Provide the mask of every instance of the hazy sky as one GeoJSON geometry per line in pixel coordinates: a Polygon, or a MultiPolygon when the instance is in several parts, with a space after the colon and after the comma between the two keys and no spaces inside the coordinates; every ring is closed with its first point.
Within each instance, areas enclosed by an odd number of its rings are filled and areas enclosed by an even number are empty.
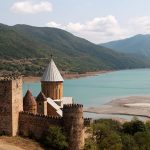
{"type": "Polygon", "coordinates": [[[98,43],[124,38],[138,34],[150,34],[150,0],[1,0],[0,7],[0,22],[6,24],[10,25],[19,24],[25,24],[37,26],[44,26],[55,27],[59,28],[64,29],[76,35],[87,39],[93,42],[98,43]]]}

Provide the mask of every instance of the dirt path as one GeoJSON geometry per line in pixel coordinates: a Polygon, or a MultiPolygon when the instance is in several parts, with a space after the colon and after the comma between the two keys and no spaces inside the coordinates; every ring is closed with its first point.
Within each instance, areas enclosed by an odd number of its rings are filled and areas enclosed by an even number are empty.
{"type": "Polygon", "coordinates": [[[14,146],[10,144],[4,142],[0,140],[0,150],[25,150],[21,148],[20,148],[16,146],[14,146]]]}
{"type": "Polygon", "coordinates": [[[0,150],[43,150],[45,149],[41,147],[40,144],[33,140],[25,138],[19,137],[12,137],[4,136],[0,136],[0,150]]]}

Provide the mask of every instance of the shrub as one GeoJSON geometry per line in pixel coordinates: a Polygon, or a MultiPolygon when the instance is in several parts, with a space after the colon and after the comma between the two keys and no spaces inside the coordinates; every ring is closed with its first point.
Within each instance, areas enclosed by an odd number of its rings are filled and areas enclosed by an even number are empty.
{"type": "Polygon", "coordinates": [[[137,132],[136,134],[135,132],[134,138],[140,150],[149,150],[150,148],[150,133],[148,132],[137,132]]]}
{"type": "Polygon", "coordinates": [[[122,150],[138,150],[138,147],[132,135],[122,134],[121,138],[122,140],[122,146],[123,144],[122,150]]]}
{"type": "Polygon", "coordinates": [[[85,143],[84,150],[98,150],[96,148],[96,144],[94,140],[90,137],[91,138],[87,138],[85,141],[85,143]]]}
{"type": "Polygon", "coordinates": [[[42,136],[40,141],[41,141],[43,145],[47,148],[52,149],[62,150],[66,150],[68,146],[66,139],[66,138],[63,133],[61,129],[62,128],[60,128],[56,126],[52,126],[48,128],[49,129],[45,131],[42,136]]]}
{"type": "Polygon", "coordinates": [[[101,150],[122,150],[122,144],[120,135],[116,134],[118,133],[112,132],[108,135],[108,136],[103,139],[99,144],[98,142],[98,149],[101,150]]]}

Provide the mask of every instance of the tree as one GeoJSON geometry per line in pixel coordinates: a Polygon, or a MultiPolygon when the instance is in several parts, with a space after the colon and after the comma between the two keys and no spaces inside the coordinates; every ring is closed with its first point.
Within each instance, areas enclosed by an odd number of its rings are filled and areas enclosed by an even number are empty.
{"type": "Polygon", "coordinates": [[[97,150],[95,141],[94,140],[92,137],[90,137],[86,139],[85,142],[84,150],[97,150]]]}
{"type": "Polygon", "coordinates": [[[135,119],[137,120],[133,120],[130,122],[125,122],[123,125],[123,129],[122,129],[124,133],[128,134],[133,135],[137,132],[142,132],[146,131],[146,129],[145,125],[142,121],[135,119]]]}
{"type": "Polygon", "coordinates": [[[50,149],[65,150],[67,149],[68,145],[66,139],[66,138],[63,133],[61,129],[62,128],[60,128],[56,126],[52,126],[48,128],[49,129],[45,131],[42,136],[41,139],[42,144],[46,147],[50,149]]]}
{"type": "Polygon", "coordinates": [[[146,121],[145,126],[146,126],[146,130],[150,132],[150,121],[146,121]]]}
{"type": "Polygon", "coordinates": [[[101,141],[102,142],[98,144],[98,150],[122,150],[122,147],[121,138],[117,133],[113,132],[112,132],[108,135],[110,136],[108,136],[101,141]]]}
{"type": "Polygon", "coordinates": [[[103,140],[103,139],[109,135],[110,128],[103,123],[102,124],[98,123],[100,124],[94,124],[93,127],[93,135],[95,138],[98,144],[99,143],[103,140]]]}
{"type": "Polygon", "coordinates": [[[122,139],[122,143],[123,145],[122,150],[138,150],[138,147],[132,135],[122,134],[121,139],[122,139]]]}
{"type": "Polygon", "coordinates": [[[140,150],[150,150],[150,133],[148,132],[137,132],[136,134],[135,132],[134,138],[140,150]]]}

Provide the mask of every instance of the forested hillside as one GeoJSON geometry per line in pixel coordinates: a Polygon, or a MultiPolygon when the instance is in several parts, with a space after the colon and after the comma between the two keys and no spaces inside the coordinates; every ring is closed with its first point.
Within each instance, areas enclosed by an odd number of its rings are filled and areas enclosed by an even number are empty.
{"type": "Polygon", "coordinates": [[[53,53],[54,59],[60,70],[71,72],[78,72],[80,73],[89,71],[104,70],[112,70],[132,68],[142,68],[150,66],[148,62],[139,58],[116,52],[108,48],[94,44],[84,39],[77,37],[70,33],[60,29],[44,27],[35,27],[26,25],[22,25],[8,26],[0,23],[0,72],[11,71],[17,70],[23,74],[27,75],[31,74],[38,75],[42,73],[45,66],[49,61],[51,53],[52,55],[53,53]]]}
{"type": "Polygon", "coordinates": [[[104,47],[110,48],[116,51],[117,52],[122,52],[128,54],[132,54],[140,57],[144,56],[142,57],[150,57],[150,35],[146,34],[148,35],[144,35],[138,34],[140,35],[133,36],[133,37],[121,40],[109,42],[107,43],[101,44],[101,46],[106,46],[104,47]]]}

